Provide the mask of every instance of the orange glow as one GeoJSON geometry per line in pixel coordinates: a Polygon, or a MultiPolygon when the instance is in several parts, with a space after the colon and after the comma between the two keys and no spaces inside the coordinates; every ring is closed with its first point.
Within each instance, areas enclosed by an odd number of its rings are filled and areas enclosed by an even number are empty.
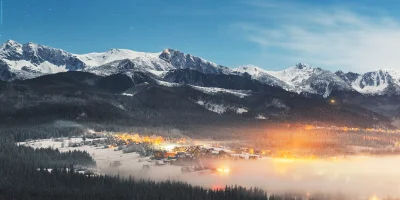
{"type": "Polygon", "coordinates": [[[254,149],[252,148],[249,149],[249,154],[254,154],[254,149]]]}
{"type": "Polygon", "coordinates": [[[160,145],[161,143],[165,142],[165,139],[163,137],[159,136],[150,136],[152,137],[146,136],[141,136],[138,134],[130,134],[125,133],[121,134],[115,134],[114,136],[116,139],[124,141],[128,143],[130,142],[137,143],[147,143],[156,145],[160,145]]]}
{"type": "Polygon", "coordinates": [[[306,125],[305,128],[305,130],[311,130],[315,129],[315,127],[311,125],[306,125]]]}
{"type": "Polygon", "coordinates": [[[225,167],[221,167],[216,169],[218,170],[217,171],[222,174],[226,174],[230,172],[230,169],[225,167]]]}

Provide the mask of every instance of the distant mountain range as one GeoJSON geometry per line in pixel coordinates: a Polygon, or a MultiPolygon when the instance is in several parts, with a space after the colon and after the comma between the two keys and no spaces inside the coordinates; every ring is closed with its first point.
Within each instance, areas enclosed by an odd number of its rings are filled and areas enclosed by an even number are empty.
{"type": "Polygon", "coordinates": [[[10,40],[0,46],[0,98],[3,102],[0,107],[0,120],[11,123],[46,118],[65,118],[72,119],[84,112],[98,118],[108,112],[124,118],[129,122],[133,119],[143,122],[143,116],[152,116],[164,122],[173,112],[177,121],[167,123],[177,123],[183,120],[193,120],[200,116],[206,121],[211,118],[216,122],[222,119],[214,116],[210,118],[209,112],[229,117],[224,120],[231,122],[232,118],[263,119],[283,121],[321,121],[349,125],[354,124],[367,126],[388,123],[393,119],[400,117],[400,74],[392,70],[380,70],[363,74],[338,72],[333,72],[301,63],[282,71],[270,71],[251,65],[234,68],[228,68],[195,56],[171,49],[166,49],[158,53],[147,53],[121,49],[112,49],[104,53],[74,54],[63,50],[32,43],[23,44],[10,40]],[[101,112],[92,106],[97,105],[109,111],[101,112]],[[66,115],[57,115],[53,112],[64,112],[66,115]]]}
{"type": "Polygon", "coordinates": [[[159,53],[151,53],[139,52],[123,49],[112,49],[104,53],[73,54],[60,49],[53,48],[33,43],[21,44],[15,41],[10,40],[0,46],[0,80],[6,81],[10,81],[18,79],[29,79],[48,74],[70,71],[83,71],[105,76],[120,73],[124,73],[130,75],[135,72],[145,72],[151,74],[159,79],[163,79],[165,74],[170,71],[184,69],[196,70],[205,74],[223,74],[250,75],[252,79],[259,81],[264,84],[280,87],[288,91],[299,93],[309,93],[321,95],[326,98],[329,97],[332,91],[354,91],[366,95],[400,95],[400,73],[393,70],[381,70],[360,74],[350,72],[346,73],[339,71],[334,73],[328,70],[312,67],[306,64],[300,63],[295,66],[289,68],[281,71],[268,71],[256,66],[248,65],[233,69],[223,66],[214,63],[195,56],[171,49],[167,49],[159,53]]]}

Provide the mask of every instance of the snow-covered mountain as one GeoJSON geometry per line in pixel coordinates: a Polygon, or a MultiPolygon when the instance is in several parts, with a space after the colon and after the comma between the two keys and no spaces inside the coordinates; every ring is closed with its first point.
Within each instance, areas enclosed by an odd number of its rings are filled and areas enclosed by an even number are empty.
{"type": "Polygon", "coordinates": [[[251,75],[253,79],[255,79],[267,84],[280,86],[285,89],[293,92],[300,93],[304,92],[322,95],[323,97],[328,97],[332,90],[348,91],[353,89],[344,81],[332,72],[318,68],[314,68],[306,64],[300,63],[295,66],[281,71],[267,71],[255,66],[246,66],[235,69],[235,71],[243,73],[245,72],[251,75]]]}
{"type": "Polygon", "coordinates": [[[364,73],[366,74],[346,73],[346,74],[340,71],[336,72],[336,74],[350,85],[355,90],[360,93],[367,95],[400,95],[400,73],[393,70],[379,70],[375,71],[364,73]]]}
{"type": "Polygon", "coordinates": [[[176,69],[190,69],[199,71],[206,74],[228,74],[232,72],[232,70],[227,67],[225,67],[203,59],[198,57],[192,56],[193,55],[183,53],[179,51],[171,49],[165,49],[158,57],[169,63],[176,69]]]}
{"type": "Polygon", "coordinates": [[[314,68],[304,63],[300,63],[295,66],[281,71],[269,71],[268,73],[289,84],[293,86],[296,92],[306,92],[322,95],[327,98],[333,90],[344,91],[348,91],[353,90],[347,83],[330,71],[319,68],[314,68]]]}
{"type": "Polygon", "coordinates": [[[350,72],[346,73],[339,71],[333,73],[330,71],[319,68],[315,68],[303,63],[300,63],[295,66],[281,71],[268,71],[256,66],[250,65],[245,66],[234,69],[235,72],[244,74],[245,73],[249,74],[254,79],[266,84],[278,86],[290,91],[298,93],[304,92],[322,95],[327,98],[333,90],[340,91],[356,91],[364,95],[400,95],[400,73],[393,70],[381,70],[369,72],[361,74],[350,72]]]}
{"type": "MultiPolygon", "coordinates": [[[[299,93],[307,93],[318,94],[324,97],[328,97],[332,91],[355,91],[365,95],[400,95],[400,73],[392,70],[382,70],[359,74],[350,72],[346,73],[340,71],[333,73],[330,71],[312,67],[306,64],[301,63],[287,69],[279,71],[268,71],[252,65],[248,65],[233,69],[228,68],[195,56],[171,49],[166,49],[162,52],[156,53],[138,52],[125,49],[112,49],[106,52],[82,54],[75,54],[59,49],[33,43],[21,44],[13,40],[9,40],[0,46],[0,80],[7,81],[11,81],[17,79],[29,79],[48,74],[69,71],[83,71],[105,76],[120,73],[131,75],[136,72],[143,72],[150,75],[155,78],[165,81],[164,78],[169,72],[179,70],[189,70],[201,72],[204,76],[213,75],[237,75],[253,79],[264,84],[282,88],[288,91],[299,93]]],[[[202,78],[203,82],[210,78],[202,78]]],[[[185,72],[189,74],[194,73],[185,72]]]]}
{"type": "MultiPolygon", "coordinates": [[[[175,69],[171,64],[163,60],[158,57],[159,54],[151,53],[141,55],[136,57],[131,56],[135,54],[131,53],[130,57],[122,57],[118,56],[118,58],[114,57],[114,60],[110,59],[110,57],[106,60],[112,60],[111,62],[97,62],[102,64],[96,66],[96,65],[85,67],[84,71],[90,72],[99,75],[107,76],[113,74],[120,73],[124,73],[128,74],[137,71],[145,72],[149,72],[157,76],[159,76],[168,71],[175,69]]],[[[112,52],[127,52],[127,50],[123,50],[113,49],[112,52]]],[[[105,54],[109,54],[108,52],[105,54]]]]}
{"type": "Polygon", "coordinates": [[[79,70],[85,67],[85,63],[84,63],[72,54],[62,50],[31,43],[23,44],[23,45],[11,40],[10,40],[0,46],[0,70],[2,75],[0,80],[5,80],[17,78],[26,79],[31,78],[45,74],[61,72],[72,70],[79,70]]]}
{"type": "Polygon", "coordinates": [[[142,71],[149,72],[158,76],[170,70],[177,69],[194,69],[206,74],[231,73],[230,69],[205,60],[201,58],[170,49],[167,49],[159,53],[150,53],[140,52],[124,49],[112,49],[106,52],[99,53],[77,54],[70,53],[62,50],[33,43],[21,44],[12,40],[10,40],[0,46],[0,80],[7,81],[17,79],[27,79],[37,77],[46,74],[69,71],[85,71],[94,73],[100,75],[108,75],[116,73],[131,73],[135,71],[142,71]]]}

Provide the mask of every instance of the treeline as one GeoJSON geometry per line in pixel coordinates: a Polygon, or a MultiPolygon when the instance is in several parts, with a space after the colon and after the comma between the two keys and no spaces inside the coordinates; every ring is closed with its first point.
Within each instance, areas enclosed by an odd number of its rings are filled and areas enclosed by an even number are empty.
{"type": "Polygon", "coordinates": [[[247,189],[240,187],[228,187],[223,190],[214,190],[204,189],[200,187],[194,187],[185,183],[168,181],[164,182],[159,182],[140,180],[136,181],[132,179],[128,179],[122,180],[117,177],[101,176],[91,177],[80,174],[67,172],[64,170],[54,170],[50,173],[44,169],[40,171],[32,171],[22,174],[12,174],[18,177],[5,183],[1,180],[0,193],[0,199],[41,199],[73,200],[86,199],[108,199],[151,200],[171,199],[169,200],[191,200],[234,199],[247,199],[268,200],[267,196],[262,190],[254,189],[247,189]]]}
{"type": "Polygon", "coordinates": [[[57,149],[45,148],[40,148],[36,149],[20,145],[16,145],[12,143],[6,142],[0,142],[0,166],[9,166],[13,171],[21,165],[26,166],[33,169],[42,168],[57,168],[68,167],[76,165],[83,165],[88,166],[96,164],[93,158],[85,151],[81,151],[77,150],[65,152],[61,152],[57,149]]]}
{"type": "Polygon", "coordinates": [[[30,140],[41,139],[51,138],[70,137],[80,135],[84,133],[84,129],[82,126],[72,122],[63,121],[59,121],[59,123],[70,123],[72,124],[67,124],[63,127],[62,125],[58,124],[39,125],[33,126],[20,127],[0,128],[0,140],[11,142],[22,142],[26,140],[30,140]]]}

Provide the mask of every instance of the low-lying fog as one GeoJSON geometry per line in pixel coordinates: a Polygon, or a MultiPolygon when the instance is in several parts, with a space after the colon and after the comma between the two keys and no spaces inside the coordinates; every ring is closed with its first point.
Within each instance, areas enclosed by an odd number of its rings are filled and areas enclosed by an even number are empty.
{"type": "Polygon", "coordinates": [[[265,158],[255,161],[246,160],[242,161],[236,161],[229,163],[220,163],[215,165],[223,167],[228,167],[232,170],[226,174],[210,173],[202,172],[182,173],[180,167],[167,165],[165,166],[152,166],[149,171],[142,171],[143,162],[138,162],[138,155],[132,154],[121,154],[121,157],[109,160],[120,160],[122,165],[116,168],[110,167],[108,159],[103,162],[97,158],[96,153],[94,157],[96,158],[100,170],[109,174],[119,174],[125,176],[133,175],[133,177],[156,180],[175,180],[184,181],[196,185],[213,188],[222,187],[226,185],[239,185],[247,187],[258,187],[264,189],[269,192],[276,193],[294,192],[302,194],[319,192],[336,194],[339,193],[350,194],[358,197],[374,195],[388,197],[386,196],[400,197],[400,156],[376,157],[356,157],[340,158],[336,161],[320,160],[291,160],[271,158],[265,158]]]}
{"type": "MultiPolygon", "coordinates": [[[[356,199],[373,195],[384,197],[400,197],[400,156],[374,157],[355,157],[339,158],[335,161],[321,160],[291,160],[272,158],[264,158],[257,160],[252,160],[234,161],[230,163],[216,163],[216,165],[224,167],[230,167],[231,171],[227,174],[191,172],[187,173],[182,173],[180,167],[171,165],[159,166],[151,166],[150,170],[146,171],[142,169],[142,165],[150,163],[144,162],[139,162],[139,155],[135,153],[124,154],[120,151],[116,151],[113,149],[101,149],[90,146],[82,146],[74,149],[86,150],[93,156],[97,163],[97,166],[100,172],[112,175],[119,174],[123,176],[127,176],[131,175],[136,178],[141,178],[155,180],[175,180],[187,182],[191,184],[214,188],[223,187],[226,185],[238,185],[248,187],[258,187],[264,189],[268,192],[277,193],[295,192],[299,194],[314,194],[320,192],[325,193],[336,194],[340,193],[357,197],[352,199],[356,199]],[[117,167],[110,165],[115,161],[120,161],[121,165],[117,167]]],[[[61,151],[71,150],[70,147],[60,148],[61,151]]],[[[48,146],[58,147],[53,144],[48,146]]]]}
{"type": "Polygon", "coordinates": [[[148,172],[137,171],[128,166],[120,167],[120,174],[131,174],[136,177],[149,178],[159,180],[164,180],[168,179],[185,181],[190,183],[207,187],[223,187],[226,185],[239,185],[249,187],[259,187],[273,193],[290,191],[302,193],[314,193],[318,192],[329,193],[338,193],[353,194],[357,196],[369,196],[375,194],[379,196],[400,196],[400,157],[355,157],[340,161],[304,160],[263,159],[256,161],[239,161],[230,164],[231,172],[228,174],[208,174],[194,173],[182,174],[178,168],[167,166],[154,167],[148,172]]]}

